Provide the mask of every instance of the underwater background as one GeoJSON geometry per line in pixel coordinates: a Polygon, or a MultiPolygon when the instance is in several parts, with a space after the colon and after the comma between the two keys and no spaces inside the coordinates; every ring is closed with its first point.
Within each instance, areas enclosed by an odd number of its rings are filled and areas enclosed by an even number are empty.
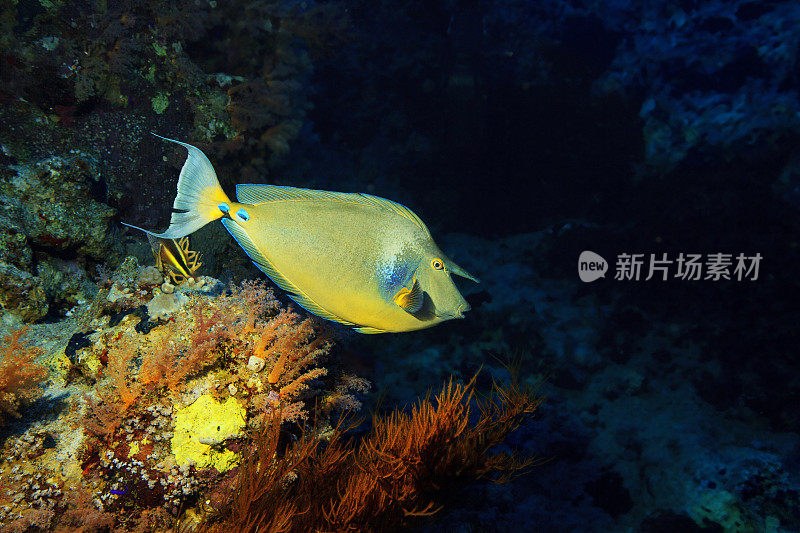
{"type": "MultiPolygon", "coordinates": [[[[0,374],[0,531],[69,531],[258,530],[575,531],[800,532],[800,277],[800,4],[787,0],[534,1],[530,0],[150,1],[0,1],[0,374]],[[145,234],[120,224],[165,229],[186,150],[160,140],[149,132],[196,145],[208,156],[229,196],[237,183],[259,183],[372,194],[402,203],[421,217],[444,252],[482,282],[456,282],[472,308],[463,318],[417,332],[362,335],[311,316],[266,279],[218,222],[189,237],[202,265],[183,277],[164,279],[145,234]],[[325,461],[282,464],[281,477],[268,471],[267,443],[278,457],[294,457],[290,442],[336,442],[342,412],[357,410],[367,420],[348,432],[356,442],[381,425],[371,415],[406,412],[452,378],[475,391],[463,423],[495,430],[489,447],[475,434],[457,452],[435,442],[427,453],[448,463],[408,489],[380,504],[366,498],[352,509],[353,522],[306,523],[262,524],[269,505],[295,501],[306,476],[320,487],[333,478],[308,470],[325,461]],[[244,474],[274,480],[274,492],[241,504],[244,474]],[[507,391],[496,411],[481,414],[476,404],[493,388],[507,391]],[[377,523],[357,514],[384,509],[377,523]],[[274,443],[258,432],[274,427],[274,443]]],[[[398,425],[410,445],[426,430],[398,425]]],[[[325,498],[351,489],[333,484],[325,498]]],[[[378,458],[358,460],[365,473],[378,458]]]]}

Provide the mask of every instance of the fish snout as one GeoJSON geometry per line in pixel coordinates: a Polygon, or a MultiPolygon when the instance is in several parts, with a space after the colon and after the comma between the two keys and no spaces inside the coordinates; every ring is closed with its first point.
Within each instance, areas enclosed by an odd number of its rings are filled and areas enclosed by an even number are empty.
{"type": "Polygon", "coordinates": [[[467,303],[465,302],[459,306],[453,313],[448,313],[447,316],[448,318],[457,319],[464,319],[464,313],[468,312],[472,307],[467,303]]]}

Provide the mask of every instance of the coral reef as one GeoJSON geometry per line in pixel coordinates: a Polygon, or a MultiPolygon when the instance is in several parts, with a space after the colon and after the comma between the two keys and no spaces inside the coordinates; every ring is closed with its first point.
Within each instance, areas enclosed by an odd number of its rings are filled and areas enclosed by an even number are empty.
{"type": "Polygon", "coordinates": [[[145,531],[223,528],[248,520],[275,528],[406,527],[484,531],[800,531],[798,315],[800,168],[798,3],[788,0],[535,1],[391,2],[382,0],[144,1],[43,0],[0,4],[0,336],[0,529],[12,531],[145,531]],[[259,275],[219,224],[204,228],[191,243],[203,257],[203,269],[164,281],[141,234],[119,227],[120,221],[152,229],[165,227],[184,153],[149,136],[150,131],[199,145],[213,160],[226,191],[247,182],[366,192],[398,200],[417,211],[483,284],[466,288],[472,315],[437,331],[378,338],[353,337],[279,304],[262,285],[227,284],[259,275]],[[472,419],[455,440],[443,443],[442,430],[458,433],[466,409],[418,400],[432,385],[481,373],[471,386],[478,397],[505,373],[495,356],[520,353],[520,379],[549,395],[532,424],[522,425],[497,448],[553,459],[531,476],[455,490],[499,463],[472,439],[481,418],[470,398],[472,419]],[[618,253],[760,252],[766,261],[757,283],[579,283],[573,270],[577,252],[590,249],[609,259],[618,253]],[[371,402],[419,407],[374,417],[372,430],[355,428],[349,442],[341,413],[371,402]],[[415,464],[441,475],[435,486],[415,464]],[[308,498],[324,493],[327,508],[308,498]],[[460,461],[466,477],[451,474],[460,461]]]}
{"type": "Polygon", "coordinates": [[[104,261],[116,262],[120,249],[119,244],[110,239],[112,209],[92,197],[91,189],[99,178],[96,165],[84,155],[75,153],[66,158],[52,157],[30,164],[22,164],[11,167],[12,173],[0,181],[0,208],[14,221],[3,227],[3,242],[6,246],[0,254],[0,288],[4,308],[15,311],[26,322],[36,321],[57,308],[62,315],[78,303],[92,298],[96,290],[86,270],[104,261]],[[78,259],[63,259],[71,254],[78,259]]]}
{"type": "MultiPolygon", "coordinates": [[[[74,317],[76,332],[51,358],[55,375],[50,377],[66,394],[66,405],[56,411],[55,421],[37,424],[20,438],[5,440],[0,478],[10,481],[0,498],[1,520],[11,530],[66,530],[100,524],[126,529],[170,524],[220,477],[221,473],[238,465],[240,450],[249,439],[245,430],[277,417],[278,424],[301,423],[309,418],[327,432],[327,420],[339,411],[331,406],[353,407],[359,405],[349,389],[365,390],[365,384],[348,376],[325,378],[328,369],[319,366],[330,348],[325,333],[290,310],[280,310],[277,301],[261,283],[252,282],[225,290],[212,278],[199,278],[170,289],[170,294],[182,294],[182,304],[151,319],[145,305],[160,296],[165,284],[130,257],[111,275],[92,301],[81,304],[74,317]],[[264,362],[255,369],[249,362],[256,356],[264,362]],[[88,513],[80,512],[85,506],[94,509],[88,513]],[[316,401],[318,394],[331,400],[316,401]]],[[[18,330],[5,338],[0,381],[0,404],[4,415],[20,416],[20,405],[42,391],[36,387],[49,373],[34,361],[44,351],[21,340],[25,330],[18,330]]]]}
{"type": "Polygon", "coordinates": [[[333,333],[313,319],[282,307],[261,281],[226,287],[210,277],[193,278],[175,287],[129,257],[104,281],[92,301],[79,304],[71,320],[73,333],[66,345],[56,346],[50,357],[49,388],[38,387],[49,371],[35,363],[45,350],[22,341],[26,330],[17,330],[5,338],[0,381],[0,406],[4,414],[22,416],[21,405],[36,396],[49,416],[38,420],[29,409],[25,426],[14,426],[2,445],[0,527],[13,531],[165,530],[170,527],[255,528],[257,524],[293,527],[372,528],[434,514],[464,483],[485,478],[502,483],[533,465],[533,461],[491,451],[534,412],[540,401],[515,383],[497,388],[494,399],[475,401],[475,378],[463,386],[451,381],[434,400],[422,399],[409,415],[399,412],[373,419],[373,431],[360,442],[345,440],[352,419],[342,415],[357,412],[370,382],[346,372],[327,358],[333,343],[333,333]],[[183,297],[175,308],[151,315],[146,306],[163,295],[183,297]],[[301,512],[312,502],[314,512],[301,512]]]}
{"type": "Polygon", "coordinates": [[[0,262],[0,302],[5,309],[13,310],[21,320],[28,322],[37,320],[46,315],[49,307],[42,281],[41,279],[10,264],[0,262]]]}

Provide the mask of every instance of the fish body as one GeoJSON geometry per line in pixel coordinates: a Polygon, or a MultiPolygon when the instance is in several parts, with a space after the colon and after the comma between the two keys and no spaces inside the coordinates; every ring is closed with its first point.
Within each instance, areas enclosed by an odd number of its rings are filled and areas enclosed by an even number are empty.
{"type": "Polygon", "coordinates": [[[218,218],[257,266],[302,307],[321,317],[351,326],[363,333],[399,332],[426,328],[452,318],[462,318],[469,307],[451,279],[453,273],[477,281],[443,254],[435,244],[425,224],[409,209],[395,202],[367,194],[334,192],[268,185],[237,185],[237,202],[232,202],[220,188],[211,164],[198,149],[188,144],[173,141],[187,148],[190,154],[182,169],[170,227],[161,234],[147,233],[158,238],[177,239],[218,218]]]}

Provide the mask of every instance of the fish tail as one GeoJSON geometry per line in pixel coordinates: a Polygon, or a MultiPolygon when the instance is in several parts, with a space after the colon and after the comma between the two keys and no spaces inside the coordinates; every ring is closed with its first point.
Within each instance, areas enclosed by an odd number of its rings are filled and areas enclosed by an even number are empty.
{"type": "Polygon", "coordinates": [[[144,231],[150,235],[166,239],[178,239],[190,234],[209,223],[222,217],[232,203],[221,187],[211,163],[205,155],[197,148],[186,143],[153,134],[161,139],[181,145],[188,150],[188,156],[181,170],[177,186],[177,194],[173,204],[173,211],[169,227],[162,233],[156,233],[128,224],[123,224],[144,231]]]}

